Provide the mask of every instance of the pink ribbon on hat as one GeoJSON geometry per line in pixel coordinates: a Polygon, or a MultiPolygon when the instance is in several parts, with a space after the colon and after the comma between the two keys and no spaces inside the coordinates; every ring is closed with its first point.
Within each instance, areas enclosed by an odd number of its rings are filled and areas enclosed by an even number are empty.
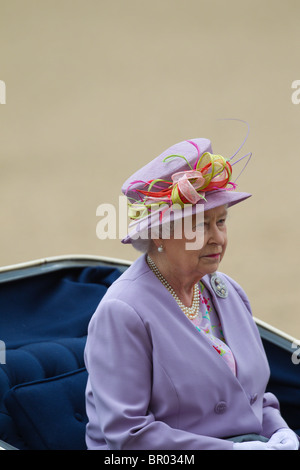
{"type": "Polygon", "coordinates": [[[190,171],[185,171],[174,173],[172,176],[173,183],[177,185],[180,192],[185,199],[192,204],[196,204],[202,197],[196,190],[199,189],[205,184],[205,179],[200,171],[194,170],[188,170],[190,171]]]}

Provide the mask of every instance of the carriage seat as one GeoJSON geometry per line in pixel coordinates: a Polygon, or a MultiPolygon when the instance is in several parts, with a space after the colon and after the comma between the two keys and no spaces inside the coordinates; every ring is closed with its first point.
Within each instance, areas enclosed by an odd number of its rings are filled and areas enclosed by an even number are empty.
{"type": "Polygon", "coordinates": [[[107,289],[122,272],[116,267],[97,266],[61,269],[30,277],[0,283],[0,303],[1,307],[0,326],[0,338],[6,346],[5,363],[0,363],[0,439],[19,449],[50,450],[85,450],[85,428],[87,420],[85,409],[85,389],[87,377],[83,356],[89,320],[107,289]]]}

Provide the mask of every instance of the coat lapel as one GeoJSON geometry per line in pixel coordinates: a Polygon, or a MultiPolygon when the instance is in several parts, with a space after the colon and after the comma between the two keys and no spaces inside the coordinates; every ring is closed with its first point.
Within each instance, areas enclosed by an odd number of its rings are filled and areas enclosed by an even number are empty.
{"type": "Polygon", "coordinates": [[[237,378],[245,390],[250,389],[249,394],[256,393],[251,391],[255,388],[255,383],[258,376],[265,377],[267,382],[269,375],[269,367],[264,352],[259,333],[251,313],[239,293],[230,283],[230,279],[220,273],[218,273],[227,286],[228,292],[228,296],[224,298],[217,296],[210,282],[210,276],[206,276],[201,280],[210,293],[211,299],[221,322],[222,328],[226,343],[230,348],[235,358],[237,369],[237,378]]]}

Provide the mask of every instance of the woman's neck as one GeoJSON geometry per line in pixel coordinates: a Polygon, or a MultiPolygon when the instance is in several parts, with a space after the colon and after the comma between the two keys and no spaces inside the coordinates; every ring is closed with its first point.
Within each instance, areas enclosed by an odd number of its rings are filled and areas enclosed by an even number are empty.
{"type": "Polygon", "coordinates": [[[189,307],[192,305],[193,301],[194,285],[199,281],[194,279],[189,279],[181,274],[175,266],[170,266],[163,254],[157,254],[152,252],[148,254],[152,260],[161,274],[166,280],[174,290],[181,301],[185,306],[189,307]]]}

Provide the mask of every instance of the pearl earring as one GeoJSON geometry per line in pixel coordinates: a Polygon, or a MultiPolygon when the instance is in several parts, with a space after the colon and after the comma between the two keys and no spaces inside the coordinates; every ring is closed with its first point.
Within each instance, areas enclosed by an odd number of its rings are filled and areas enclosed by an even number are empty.
{"type": "Polygon", "coordinates": [[[161,244],[158,248],[158,252],[161,253],[165,250],[164,249],[162,245],[161,244]]]}

